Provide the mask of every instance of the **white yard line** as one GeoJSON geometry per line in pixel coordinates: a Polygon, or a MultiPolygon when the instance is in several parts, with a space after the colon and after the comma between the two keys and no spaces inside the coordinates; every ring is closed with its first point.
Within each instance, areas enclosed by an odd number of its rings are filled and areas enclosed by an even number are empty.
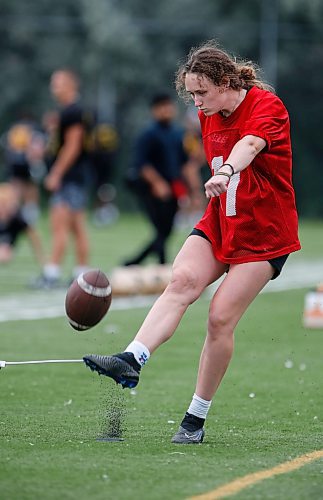
{"type": "MultiPolygon", "coordinates": [[[[3,322],[21,320],[35,320],[40,319],[61,317],[65,316],[65,308],[64,304],[66,291],[62,290],[54,290],[43,292],[33,292],[28,295],[18,294],[0,298],[0,323],[3,322]]],[[[114,298],[110,310],[125,310],[149,307],[156,300],[157,296],[148,296],[120,297],[114,298]]]]}
{"type": "MultiPolygon", "coordinates": [[[[20,320],[31,320],[60,317],[65,316],[65,310],[64,305],[66,290],[53,290],[51,291],[33,291],[28,294],[13,294],[8,296],[0,297],[0,322],[20,320]]],[[[265,293],[276,292],[287,290],[313,287],[323,279],[323,261],[303,261],[291,260],[286,266],[281,276],[267,285],[263,292],[265,293]]],[[[132,296],[128,297],[114,297],[112,303],[111,310],[126,310],[149,307],[155,302],[156,296],[132,296]]],[[[206,294],[209,297],[219,284],[210,286],[206,294]]]]}

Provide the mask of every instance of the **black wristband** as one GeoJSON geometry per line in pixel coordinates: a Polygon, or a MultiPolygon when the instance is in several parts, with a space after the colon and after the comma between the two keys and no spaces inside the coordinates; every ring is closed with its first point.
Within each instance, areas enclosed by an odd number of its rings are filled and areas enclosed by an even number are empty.
{"type": "Polygon", "coordinates": [[[222,166],[227,166],[231,168],[231,176],[235,174],[235,173],[234,169],[232,165],[228,163],[224,163],[220,168],[224,167],[222,166]]]}
{"type": "Polygon", "coordinates": [[[219,176],[219,175],[227,177],[229,179],[230,179],[232,175],[229,174],[225,172],[221,172],[219,171],[215,173],[214,176],[219,176]]]}

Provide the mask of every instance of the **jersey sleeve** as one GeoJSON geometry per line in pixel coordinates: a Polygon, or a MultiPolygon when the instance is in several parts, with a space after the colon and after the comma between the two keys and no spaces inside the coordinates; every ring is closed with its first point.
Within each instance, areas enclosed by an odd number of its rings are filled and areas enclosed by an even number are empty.
{"type": "Polygon", "coordinates": [[[74,106],[64,110],[64,111],[62,115],[62,125],[65,129],[77,124],[81,124],[82,125],[84,124],[83,115],[82,109],[78,106],[74,106]]]}
{"type": "Polygon", "coordinates": [[[267,144],[267,151],[271,149],[274,144],[281,141],[286,132],[286,123],[289,122],[288,112],[280,99],[273,94],[268,92],[266,96],[256,102],[251,112],[249,117],[246,121],[240,132],[242,138],[247,135],[253,135],[261,138],[265,140],[267,144]]]}

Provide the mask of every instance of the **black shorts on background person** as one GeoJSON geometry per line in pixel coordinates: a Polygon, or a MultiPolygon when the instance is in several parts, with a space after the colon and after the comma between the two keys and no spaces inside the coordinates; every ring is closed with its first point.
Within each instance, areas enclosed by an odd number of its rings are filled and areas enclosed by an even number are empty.
{"type": "Polygon", "coordinates": [[[21,211],[19,195],[19,191],[12,183],[1,183],[0,186],[0,264],[7,264],[14,258],[14,250],[21,235],[25,234],[29,240],[33,251],[39,264],[43,264],[43,254],[41,242],[38,234],[36,230],[26,219],[21,211]]]}

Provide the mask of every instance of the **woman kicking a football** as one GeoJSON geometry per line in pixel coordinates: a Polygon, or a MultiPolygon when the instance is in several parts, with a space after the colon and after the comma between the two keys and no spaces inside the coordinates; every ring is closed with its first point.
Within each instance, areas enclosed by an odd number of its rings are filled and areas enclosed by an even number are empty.
{"type": "Polygon", "coordinates": [[[289,254],[300,249],[297,231],[297,217],[292,179],[292,161],[288,113],[280,99],[257,77],[257,72],[251,63],[238,62],[211,41],[190,51],[186,61],[177,72],[176,86],[179,93],[190,95],[198,109],[205,151],[212,175],[205,185],[205,196],[210,200],[204,215],[185,242],[174,261],[172,279],[164,292],[151,309],[134,339],[123,353],[111,356],[89,355],[84,357],[84,361],[91,369],[108,376],[125,387],[132,387],[138,384],[140,370],[155,350],[172,336],[188,306],[198,299],[207,286],[225,275],[210,303],[206,338],[201,354],[196,387],[191,403],[172,442],[177,443],[201,443],[204,436],[204,423],[213,398],[232,358],[235,327],[248,307],[268,282],[278,276],[289,254]]]}

